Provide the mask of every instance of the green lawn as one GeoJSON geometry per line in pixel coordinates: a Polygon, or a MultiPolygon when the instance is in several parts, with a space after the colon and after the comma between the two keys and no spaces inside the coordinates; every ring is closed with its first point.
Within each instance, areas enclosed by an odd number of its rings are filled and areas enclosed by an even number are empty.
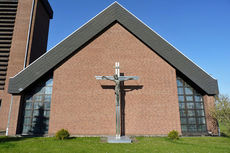
{"type": "Polygon", "coordinates": [[[174,153],[187,153],[185,152],[194,153],[225,153],[230,152],[230,137],[184,137],[176,141],[172,141],[165,137],[137,137],[134,143],[130,144],[109,144],[101,141],[100,138],[72,138],[64,141],[58,140],[54,138],[39,138],[41,137],[33,138],[12,138],[0,137],[0,153],[51,153],[55,152],[62,153],[75,153],[79,152],[86,153],[122,153],[127,152],[131,153],[135,152],[142,153],[150,153],[155,152],[159,153],[163,152],[174,153]]]}

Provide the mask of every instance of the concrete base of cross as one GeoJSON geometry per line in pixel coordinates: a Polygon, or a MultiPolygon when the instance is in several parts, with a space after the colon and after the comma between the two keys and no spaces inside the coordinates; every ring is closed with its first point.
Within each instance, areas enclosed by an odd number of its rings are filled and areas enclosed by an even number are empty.
{"type": "Polygon", "coordinates": [[[130,143],[133,141],[127,136],[110,136],[107,138],[107,142],[110,143],[130,143]]]}

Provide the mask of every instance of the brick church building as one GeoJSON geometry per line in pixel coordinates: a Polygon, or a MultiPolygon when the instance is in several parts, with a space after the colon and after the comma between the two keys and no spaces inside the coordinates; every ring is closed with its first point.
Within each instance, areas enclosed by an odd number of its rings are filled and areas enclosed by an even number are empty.
{"type": "MultiPolygon", "coordinates": [[[[91,136],[107,136],[116,134],[116,118],[114,88],[114,83],[107,80],[96,80],[94,76],[114,75],[114,62],[120,62],[120,74],[126,76],[138,76],[139,80],[130,80],[120,84],[121,131],[122,135],[146,136],[167,135],[169,131],[176,130],[182,135],[200,135],[217,134],[217,123],[210,115],[210,110],[214,105],[215,97],[218,93],[218,86],[217,81],[190,60],[150,28],[119,4],[115,2],[54,47],[50,51],[46,52],[47,37],[49,25],[49,21],[52,17],[52,10],[47,0],[17,0],[7,0],[7,4],[0,2],[0,15],[3,7],[7,6],[14,8],[14,22],[10,24],[13,32],[9,37],[8,52],[2,51],[4,47],[0,47],[0,60],[7,59],[5,63],[1,61],[1,84],[0,97],[1,101],[0,116],[0,130],[6,131],[8,135],[51,135],[63,128],[67,129],[72,135],[91,136]]],[[[0,45],[4,46],[5,37],[1,36],[0,45]]],[[[2,21],[0,17],[0,25],[4,25],[2,21]]]]}

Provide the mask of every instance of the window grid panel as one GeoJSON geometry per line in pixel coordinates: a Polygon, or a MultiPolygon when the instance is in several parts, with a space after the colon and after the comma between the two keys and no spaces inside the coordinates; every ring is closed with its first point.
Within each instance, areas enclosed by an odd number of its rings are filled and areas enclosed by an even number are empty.
{"type": "Polygon", "coordinates": [[[25,109],[24,113],[24,117],[22,129],[22,134],[47,134],[48,132],[49,121],[50,111],[50,107],[52,91],[52,82],[53,82],[52,78],[44,83],[40,83],[37,87],[36,86],[32,92],[27,94],[29,95],[25,95],[24,102],[24,109],[25,109]]]}
{"type": "Polygon", "coordinates": [[[182,133],[202,133],[207,132],[206,125],[205,113],[204,109],[203,98],[199,93],[182,79],[178,77],[177,76],[178,93],[178,97],[181,122],[181,127],[182,133]]]}

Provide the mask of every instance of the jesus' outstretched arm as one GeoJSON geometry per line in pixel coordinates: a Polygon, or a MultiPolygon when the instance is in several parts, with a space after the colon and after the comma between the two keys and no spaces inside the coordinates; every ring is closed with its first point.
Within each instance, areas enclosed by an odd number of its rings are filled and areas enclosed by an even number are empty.
{"type": "Polygon", "coordinates": [[[124,81],[133,80],[135,79],[133,78],[124,78],[124,81]]]}
{"type": "Polygon", "coordinates": [[[111,80],[109,81],[113,81],[115,80],[105,76],[102,76],[102,79],[111,80]]]}
{"type": "Polygon", "coordinates": [[[121,81],[135,80],[138,80],[139,77],[135,76],[122,76],[118,79],[121,81]]]}

